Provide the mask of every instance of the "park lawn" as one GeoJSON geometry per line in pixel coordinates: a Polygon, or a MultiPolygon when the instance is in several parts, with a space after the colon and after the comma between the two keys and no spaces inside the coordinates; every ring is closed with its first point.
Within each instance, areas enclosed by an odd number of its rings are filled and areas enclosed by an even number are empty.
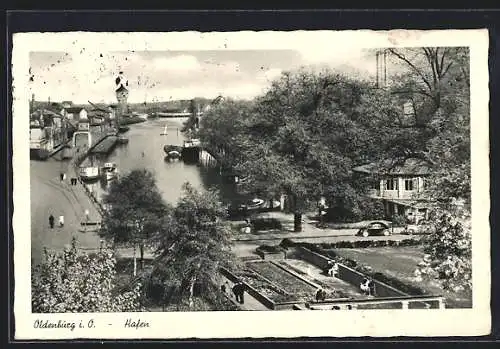
{"type": "Polygon", "coordinates": [[[418,247],[377,247],[379,248],[345,249],[335,249],[335,253],[343,257],[351,259],[361,264],[372,267],[375,272],[379,272],[411,285],[424,289],[430,293],[438,295],[443,295],[446,299],[447,307],[454,308],[468,308],[472,307],[472,299],[471,295],[464,292],[451,292],[443,290],[435,281],[430,280],[416,281],[414,278],[414,272],[424,255],[422,248],[418,247]]]}

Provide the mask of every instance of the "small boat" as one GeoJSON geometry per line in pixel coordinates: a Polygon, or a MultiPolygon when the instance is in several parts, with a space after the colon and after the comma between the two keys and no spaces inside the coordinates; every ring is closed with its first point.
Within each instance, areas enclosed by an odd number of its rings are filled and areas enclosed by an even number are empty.
{"type": "Polygon", "coordinates": [[[118,132],[120,133],[124,133],[130,130],[130,127],[126,126],[119,126],[118,128],[118,132]]]}
{"type": "Polygon", "coordinates": [[[201,143],[199,139],[190,139],[192,140],[184,141],[184,148],[188,148],[199,147],[201,143]]]}
{"type": "Polygon", "coordinates": [[[178,152],[180,155],[182,152],[182,148],[181,146],[171,145],[165,145],[163,149],[164,149],[164,151],[167,155],[171,152],[174,151],[178,152]]]}
{"type": "Polygon", "coordinates": [[[80,178],[83,180],[89,181],[99,179],[100,175],[99,167],[91,166],[87,166],[89,167],[81,167],[80,170],[80,178]]]}
{"type": "Polygon", "coordinates": [[[107,180],[111,180],[117,177],[118,173],[117,167],[115,163],[105,163],[103,167],[102,166],[102,171],[105,179],[107,180]]]}
{"type": "Polygon", "coordinates": [[[175,150],[172,150],[167,153],[167,157],[170,159],[179,159],[181,157],[181,153],[180,152],[175,150]]]}
{"type": "Polygon", "coordinates": [[[164,131],[160,134],[163,135],[168,135],[167,131],[168,129],[168,124],[166,124],[164,128],[164,131]]]}
{"type": "Polygon", "coordinates": [[[118,137],[117,139],[117,143],[120,144],[128,144],[129,140],[128,138],[122,137],[118,137]]]}
{"type": "Polygon", "coordinates": [[[253,198],[247,205],[248,209],[256,209],[260,208],[264,205],[265,201],[263,199],[257,198],[253,198]]]}

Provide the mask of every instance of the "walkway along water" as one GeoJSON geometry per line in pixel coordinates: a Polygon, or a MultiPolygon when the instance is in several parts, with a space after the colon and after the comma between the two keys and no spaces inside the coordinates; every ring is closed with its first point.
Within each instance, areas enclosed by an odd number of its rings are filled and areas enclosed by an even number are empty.
{"type": "MultiPolygon", "coordinates": [[[[60,250],[70,243],[72,236],[76,236],[82,249],[97,250],[100,246],[100,238],[94,231],[96,227],[90,227],[86,232],[82,232],[85,208],[90,211],[90,221],[100,221],[102,209],[101,200],[109,185],[106,181],[98,181],[94,183],[79,182],[78,187],[69,185],[70,178],[78,175],[78,167],[87,156],[83,153],[69,162],[57,156],[44,162],[38,161],[30,161],[31,186],[32,252],[33,259],[39,259],[45,246],[50,250],[60,250]],[[66,222],[64,228],[50,229],[48,225],[48,217],[51,213],[56,217],[64,213],[66,222]],[[61,185],[59,179],[60,172],[66,172],[68,184],[61,185]]],[[[221,178],[217,167],[186,163],[178,160],[166,161],[163,147],[167,144],[183,144],[184,138],[183,134],[174,131],[181,127],[186,118],[148,120],[143,123],[131,125],[126,135],[129,140],[128,145],[116,147],[109,155],[101,154],[93,154],[94,165],[101,166],[106,162],[116,163],[120,174],[125,174],[134,169],[145,168],[154,173],[162,198],[174,205],[182,194],[182,186],[186,181],[200,190],[216,185],[221,191],[223,201],[227,203],[237,197],[232,184],[225,183],[221,178]],[[168,123],[168,135],[161,135],[166,123],[168,123]]]]}

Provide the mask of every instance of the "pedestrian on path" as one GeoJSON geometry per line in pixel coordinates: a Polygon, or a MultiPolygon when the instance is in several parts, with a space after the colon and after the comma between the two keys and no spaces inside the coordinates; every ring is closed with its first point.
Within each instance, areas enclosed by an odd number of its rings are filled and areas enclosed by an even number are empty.
{"type": "Polygon", "coordinates": [[[88,225],[90,213],[88,209],[85,210],[85,216],[86,222],[88,225]]]}
{"type": "Polygon", "coordinates": [[[64,179],[64,173],[61,172],[60,175],[60,181],[62,182],[64,179]]]}
{"type": "Polygon", "coordinates": [[[239,288],[240,295],[239,293],[240,303],[243,304],[244,304],[244,298],[245,288],[244,284],[240,282],[240,290],[239,288]]]}
{"type": "Polygon", "coordinates": [[[50,213],[49,220],[49,225],[52,230],[54,227],[54,221],[55,219],[53,215],[51,214],[50,213]]]}
{"type": "Polygon", "coordinates": [[[61,215],[59,217],[59,226],[62,227],[64,226],[64,217],[65,216],[61,215]]]}
{"type": "Polygon", "coordinates": [[[244,304],[244,287],[243,283],[239,282],[237,282],[233,287],[233,292],[235,295],[237,303],[238,301],[240,304],[244,304]]]}

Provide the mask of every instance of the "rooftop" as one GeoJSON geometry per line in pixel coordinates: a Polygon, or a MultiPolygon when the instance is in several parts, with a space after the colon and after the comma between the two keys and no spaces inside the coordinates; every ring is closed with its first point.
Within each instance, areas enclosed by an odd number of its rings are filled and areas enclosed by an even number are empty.
{"type": "Polygon", "coordinates": [[[386,160],[376,163],[372,163],[359,166],[352,169],[355,172],[370,174],[395,175],[427,175],[431,173],[430,167],[429,163],[423,160],[414,158],[409,158],[402,161],[390,160],[386,160]]]}
{"type": "Polygon", "coordinates": [[[69,113],[79,113],[82,109],[86,109],[83,107],[72,107],[64,109],[69,113]]]}

